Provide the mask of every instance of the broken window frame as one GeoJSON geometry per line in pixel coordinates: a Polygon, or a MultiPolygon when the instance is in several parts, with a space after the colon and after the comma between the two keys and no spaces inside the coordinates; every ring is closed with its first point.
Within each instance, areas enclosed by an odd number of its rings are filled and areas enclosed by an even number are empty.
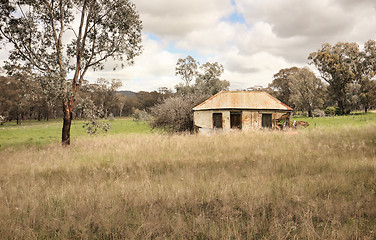
{"type": "Polygon", "coordinates": [[[261,116],[262,114],[261,119],[261,124],[262,128],[272,128],[273,126],[273,122],[272,113],[262,113],[261,116]],[[269,119],[267,119],[268,121],[266,121],[266,116],[267,117],[269,118],[270,117],[270,121],[269,120],[269,119]],[[269,125],[269,121],[270,122],[270,123],[269,125]],[[265,115],[265,119],[264,117],[265,115]]]}
{"type": "MultiPolygon", "coordinates": [[[[230,111],[230,128],[235,129],[239,129],[241,130],[243,126],[241,125],[243,125],[242,120],[242,111],[230,111]],[[240,121],[238,123],[240,124],[237,124],[237,121],[234,122],[234,118],[233,116],[239,116],[240,117],[240,121]]],[[[236,119],[236,117],[235,118],[236,119]]]]}
{"type": "Polygon", "coordinates": [[[223,117],[222,113],[214,113],[212,114],[213,124],[213,128],[216,129],[222,129],[223,127],[223,117]]]}

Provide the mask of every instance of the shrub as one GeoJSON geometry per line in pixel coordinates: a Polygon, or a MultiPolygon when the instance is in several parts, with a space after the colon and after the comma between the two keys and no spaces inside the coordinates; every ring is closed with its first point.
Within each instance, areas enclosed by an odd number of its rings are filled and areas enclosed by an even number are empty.
{"type": "Polygon", "coordinates": [[[327,107],[324,111],[326,115],[331,116],[332,116],[336,115],[339,109],[336,107],[327,107]]]}
{"type": "Polygon", "coordinates": [[[192,94],[181,95],[177,95],[173,97],[166,99],[161,103],[151,108],[151,112],[153,119],[151,123],[152,127],[157,128],[161,128],[168,131],[178,132],[189,131],[193,131],[193,108],[200,103],[209,96],[206,95],[190,93],[192,94]]]}
{"type": "MultiPolygon", "coordinates": [[[[104,113],[103,106],[97,106],[90,98],[86,98],[86,100],[84,101],[80,101],[80,103],[77,108],[77,114],[78,112],[80,117],[85,119],[85,122],[82,127],[85,128],[87,133],[91,135],[95,135],[99,133],[99,132],[106,133],[111,129],[111,124],[103,121],[104,113]]],[[[110,122],[111,120],[111,113],[110,115],[110,122]]],[[[112,119],[114,119],[113,115],[112,114],[112,119]]]]}
{"type": "Polygon", "coordinates": [[[152,117],[151,115],[144,110],[135,109],[134,112],[133,117],[135,122],[144,121],[151,121],[152,117]]]}
{"type": "Polygon", "coordinates": [[[313,116],[316,117],[324,117],[325,115],[325,111],[319,109],[315,109],[313,112],[313,116]]]}
{"type": "Polygon", "coordinates": [[[83,128],[86,128],[86,132],[91,135],[95,135],[99,133],[100,131],[103,133],[107,133],[111,128],[111,124],[100,120],[101,119],[94,119],[94,118],[89,120],[84,123],[83,128]]]}

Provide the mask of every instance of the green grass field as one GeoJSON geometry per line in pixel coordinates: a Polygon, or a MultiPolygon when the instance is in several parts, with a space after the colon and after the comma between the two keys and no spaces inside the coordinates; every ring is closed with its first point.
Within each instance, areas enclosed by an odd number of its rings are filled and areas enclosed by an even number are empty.
{"type": "MultiPolygon", "coordinates": [[[[43,121],[23,121],[21,125],[17,125],[15,121],[6,123],[2,126],[0,126],[0,150],[13,146],[40,146],[61,141],[62,119],[57,120],[43,121]]],[[[111,129],[107,134],[111,135],[116,134],[152,133],[152,131],[146,122],[136,122],[129,118],[118,118],[113,121],[106,121],[111,123],[111,129]]],[[[71,127],[71,136],[73,142],[79,137],[88,135],[83,127],[84,121],[80,120],[74,120],[71,127]]]]}
{"type": "Polygon", "coordinates": [[[370,123],[376,123],[376,113],[372,113],[370,112],[366,114],[364,113],[354,113],[350,115],[343,116],[323,117],[318,117],[312,118],[296,116],[297,117],[293,117],[293,120],[302,121],[306,121],[310,124],[309,129],[318,128],[342,128],[346,126],[348,127],[351,126],[364,126],[370,123]]]}
{"type": "MultiPolygon", "coordinates": [[[[39,122],[34,120],[32,121],[23,121],[21,125],[16,125],[15,121],[6,123],[2,126],[0,126],[0,151],[11,146],[42,146],[51,143],[55,143],[61,140],[62,119],[57,120],[43,121],[39,122]]],[[[358,113],[347,116],[323,117],[310,118],[297,116],[292,118],[294,120],[307,121],[310,125],[308,129],[323,128],[340,128],[352,126],[365,126],[371,123],[376,123],[376,113],[369,113],[365,114],[358,113]]],[[[147,123],[143,122],[136,122],[129,118],[116,118],[115,120],[110,122],[112,126],[110,131],[106,134],[110,135],[123,134],[152,133],[153,131],[147,123]]],[[[72,141],[80,137],[88,135],[83,127],[84,120],[77,120],[72,122],[71,133],[72,141]]]]}

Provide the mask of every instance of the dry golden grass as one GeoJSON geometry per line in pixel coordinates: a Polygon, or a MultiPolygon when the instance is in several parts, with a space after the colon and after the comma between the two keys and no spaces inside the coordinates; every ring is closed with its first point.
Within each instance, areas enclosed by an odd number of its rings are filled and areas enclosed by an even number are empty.
{"type": "Polygon", "coordinates": [[[345,129],[301,131],[296,135],[289,135],[282,132],[267,132],[235,133],[209,136],[171,135],[138,135],[94,137],[85,137],[77,139],[70,148],[64,148],[57,144],[39,148],[11,148],[0,152],[0,237],[6,238],[44,239],[48,238],[79,239],[111,239],[115,238],[144,239],[263,239],[376,239],[376,125],[370,125],[362,128],[354,127],[345,129]]]}

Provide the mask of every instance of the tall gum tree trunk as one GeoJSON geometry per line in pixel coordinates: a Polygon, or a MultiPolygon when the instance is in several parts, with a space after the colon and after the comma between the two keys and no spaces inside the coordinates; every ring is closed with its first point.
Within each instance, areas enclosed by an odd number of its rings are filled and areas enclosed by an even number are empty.
{"type": "Polygon", "coordinates": [[[20,115],[21,114],[17,113],[17,118],[16,116],[17,124],[17,125],[21,125],[21,122],[20,115]]]}
{"type": "Polygon", "coordinates": [[[72,96],[69,100],[63,103],[63,111],[64,115],[63,119],[62,138],[62,144],[63,146],[67,146],[70,145],[70,131],[72,119],[73,114],[72,116],[73,104],[74,100],[72,96]]]}
{"type": "Polygon", "coordinates": [[[340,110],[340,114],[343,115],[345,114],[344,104],[343,104],[342,100],[338,100],[338,106],[340,110]]]}
{"type": "Polygon", "coordinates": [[[310,107],[308,110],[308,117],[314,118],[313,117],[312,109],[310,107]]]}

